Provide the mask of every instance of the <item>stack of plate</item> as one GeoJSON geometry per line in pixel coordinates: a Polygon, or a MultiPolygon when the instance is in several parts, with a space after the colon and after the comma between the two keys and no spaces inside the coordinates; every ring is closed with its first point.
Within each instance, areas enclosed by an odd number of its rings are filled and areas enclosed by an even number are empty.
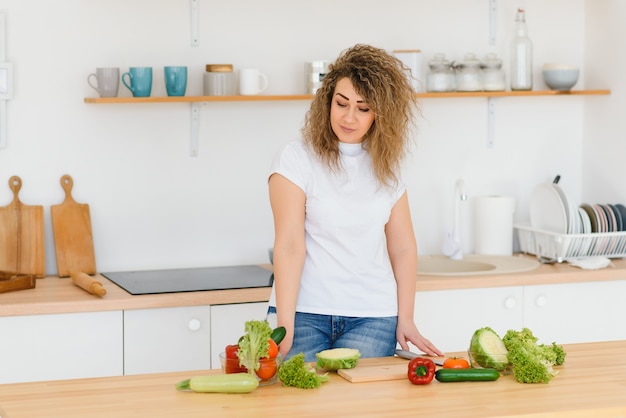
{"type": "Polygon", "coordinates": [[[582,234],[595,233],[618,232],[626,231],[626,207],[622,204],[586,204],[576,205],[569,199],[564,191],[556,183],[541,183],[534,190],[531,195],[529,208],[530,212],[530,222],[532,227],[537,229],[565,234],[582,234]]]}

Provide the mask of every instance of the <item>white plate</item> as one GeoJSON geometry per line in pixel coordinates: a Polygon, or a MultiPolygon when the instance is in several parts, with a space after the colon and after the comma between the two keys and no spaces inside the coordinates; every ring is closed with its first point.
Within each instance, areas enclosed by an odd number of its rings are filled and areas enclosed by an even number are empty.
{"type": "Polygon", "coordinates": [[[578,228],[578,219],[576,207],[572,203],[562,188],[556,184],[552,183],[551,186],[556,190],[560,197],[562,202],[565,209],[567,222],[567,233],[577,233],[576,231],[578,228]]]}
{"type": "MultiPolygon", "coordinates": [[[[590,219],[588,213],[582,208],[578,206],[578,210],[581,220],[581,234],[590,234],[592,231],[592,227],[590,219]]],[[[583,238],[581,240],[579,250],[580,256],[588,256],[590,252],[591,246],[593,242],[593,238],[583,238]]]]}
{"type": "Polygon", "coordinates": [[[566,234],[568,230],[568,221],[565,206],[558,191],[553,187],[552,183],[540,183],[533,191],[530,198],[529,207],[530,222],[532,228],[566,234]]]}

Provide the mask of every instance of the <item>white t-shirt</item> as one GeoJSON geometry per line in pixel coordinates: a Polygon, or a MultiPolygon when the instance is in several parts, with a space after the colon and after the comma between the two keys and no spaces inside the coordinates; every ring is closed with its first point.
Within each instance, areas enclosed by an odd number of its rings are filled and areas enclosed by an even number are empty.
{"type": "MultiPolygon", "coordinates": [[[[296,311],[300,312],[357,317],[380,317],[397,315],[397,287],[388,255],[384,228],[389,219],[392,208],[406,189],[403,181],[394,188],[381,186],[373,174],[370,155],[358,144],[340,143],[342,171],[331,172],[302,140],[288,142],[279,152],[272,163],[270,175],[278,172],[303,190],[306,196],[305,211],[306,253],[296,311]]],[[[275,306],[275,294],[273,288],[269,306],[275,306]]]]}

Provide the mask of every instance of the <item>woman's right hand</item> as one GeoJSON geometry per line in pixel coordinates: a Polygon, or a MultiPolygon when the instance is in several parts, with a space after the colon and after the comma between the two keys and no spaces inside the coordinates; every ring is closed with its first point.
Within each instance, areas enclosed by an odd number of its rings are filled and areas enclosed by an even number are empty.
{"type": "Polygon", "coordinates": [[[288,331],[285,337],[282,341],[279,346],[279,351],[283,356],[284,359],[286,356],[289,352],[293,344],[293,332],[288,331]]]}

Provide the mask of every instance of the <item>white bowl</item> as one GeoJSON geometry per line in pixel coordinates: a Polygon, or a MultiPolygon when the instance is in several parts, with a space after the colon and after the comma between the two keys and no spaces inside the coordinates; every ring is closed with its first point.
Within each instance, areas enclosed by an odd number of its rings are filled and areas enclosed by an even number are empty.
{"type": "Polygon", "coordinates": [[[545,64],[542,73],[545,84],[552,90],[567,91],[569,90],[577,83],[579,75],[579,69],[572,66],[561,64],[545,64]]]}

